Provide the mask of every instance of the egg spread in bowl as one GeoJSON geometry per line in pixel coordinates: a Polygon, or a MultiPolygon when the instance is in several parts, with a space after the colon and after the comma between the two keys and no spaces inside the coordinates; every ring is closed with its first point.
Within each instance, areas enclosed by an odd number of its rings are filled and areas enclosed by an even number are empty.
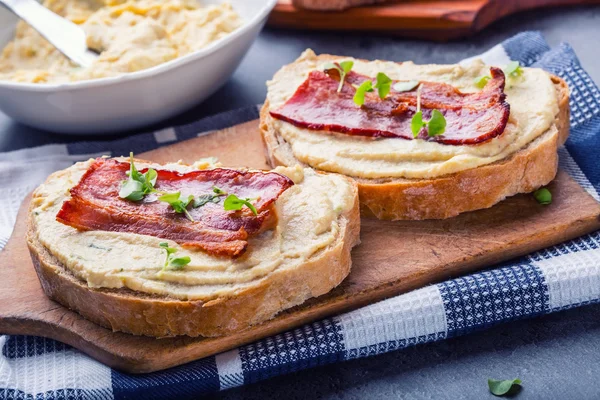
{"type": "Polygon", "coordinates": [[[3,50],[0,56],[0,80],[36,83],[55,83],[111,77],[152,67],[198,50],[227,35],[242,25],[242,20],[229,3],[203,6],[196,0],[45,0],[44,5],[58,14],[82,26],[86,33],[88,47],[100,53],[99,57],[88,68],[81,68],[72,63],[33,29],[22,21],[17,25],[15,37],[3,50]]]}

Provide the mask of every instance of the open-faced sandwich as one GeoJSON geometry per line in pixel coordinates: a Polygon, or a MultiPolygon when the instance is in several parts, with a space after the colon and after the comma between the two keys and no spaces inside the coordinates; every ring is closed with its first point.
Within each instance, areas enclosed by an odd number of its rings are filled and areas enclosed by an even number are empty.
{"type": "Polygon", "coordinates": [[[281,311],[328,292],[342,281],[350,271],[350,250],[359,241],[359,217],[357,187],[352,180],[338,174],[326,174],[298,167],[280,168],[270,172],[214,167],[203,169],[178,163],[162,165],[131,158],[93,158],[53,174],[34,193],[29,212],[28,244],[42,287],[48,296],[96,323],[116,331],[159,337],[179,335],[200,336],[218,336],[241,330],[269,319],[281,311]]]}
{"type": "Polygon", "coordinates": [[[568,88],[563,80],[538,68],[523,68],[514,62],[502,68],[486,66],[479,60],[466,65],[420,65],[380,61],[368,61],[329,55],[318,55],[308,49],[295,62],[280,69],[268,84],[268,95],[261,113],[261,130],[271,166],[301,164],[321,171],[334,172],[354,178],[358,182],[362,214],[383,219],[443,219],[468,211],[490,207],[509,196],[533,191],[551,181],[557,173],[557,149],[567,138],[569,125],[568,88]]]}

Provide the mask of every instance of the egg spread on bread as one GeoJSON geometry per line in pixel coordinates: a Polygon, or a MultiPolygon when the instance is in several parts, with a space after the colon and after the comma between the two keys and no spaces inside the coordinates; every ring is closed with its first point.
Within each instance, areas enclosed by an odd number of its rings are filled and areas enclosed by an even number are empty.
{"type": "MultiPolygon", "coordinates": [[[[269,123],[290,148],[295,159],[307,165],[320,170],[339,173],[356,178],[375,179],[403,178],[410,179],[426,179],[435,178],[486,165],[503,159],[525,147],[546,133],[556,132],[555,120],[559,111],[557,90],[548,73],[538,68],[523,68],[518,76],[507,76],[504,91],[506,100],[510,106],[510,114],[501,134],[480,143],[464,145],[451,145],[430,140],[407,140],[396,137],[367,137],[342,133],[328,127],[327,131],[316,128],[314,123],[310,129],[277,117],[274,113],[288,102],[307,82],[307,77],[316,70],[323,70],[324,60],[308,49],[294,63],[282,68],[268,84],[267,101],[272,118],[269,123]]],[[[352,72],[373,78],[383,72],[392,80],[416,81],[448,84],[465,94],[481,92],[481,88],[476,86],[476,78],[490,73],[490,67],[478,60],[466,65],[416,65],[411,62],[366,61],[345,57],[329,57],[334,62],[348,61],[353,63],[352,72]]],[[[357,105],[354,111],[358,114],[361,110],[357,105]]]]}

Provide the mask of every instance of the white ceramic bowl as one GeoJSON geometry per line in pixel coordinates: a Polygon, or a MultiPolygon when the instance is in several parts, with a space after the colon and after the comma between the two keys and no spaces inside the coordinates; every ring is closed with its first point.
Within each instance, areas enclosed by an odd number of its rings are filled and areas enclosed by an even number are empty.
{"type": "MultiPolygon", "coordinates": [[[[229,0],[244,22],[242,27],[223,38],[198,51],[154,67],[116,77],[60,84],[35,84],[0,81],[0,110],[21,123],[41,129],[64,133],[82,134],[116,132],[139,127],[162,120],[181,112],[206,99],[228,80],[241,61],[262,28],[277,0],[229,0]]],[[[0,6],[0,49],[10,40],[17,20],[0,6]]],[[[203,0],[202,4],[219,3],[221,0],[203,0]]]]}

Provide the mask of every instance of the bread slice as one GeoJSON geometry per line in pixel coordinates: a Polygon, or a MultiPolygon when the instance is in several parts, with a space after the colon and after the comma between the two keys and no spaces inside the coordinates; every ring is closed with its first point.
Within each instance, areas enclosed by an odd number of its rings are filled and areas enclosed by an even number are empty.
{"type": "Polygon", "coordinates": [[[377,4],[386,2],[390,2],[390,0],[292,0],[292,4],[296,7],[312,10],[327,11],[339,11],[353,7],[377,4]]]}
{"type": "MultiPolygon", "coordinates": [[[[228,295],[206,296],[202,299],[186,300],[167,295],[160,295],[133,290],[127,287],[117,288],[90,287],[84,279],[62,263],[56,255],[40,241],[40,227],[34,216],[36,205],[45,194],[43,188],[36,191],[30,207],[27,241],[33,261],[44,292],[52,299],[77,312],[87,319],[114,331],[157,337],[169,337],[179,335],[215,337],[239,331],[272,318],[281,311],[302,303],[307,299],[325,294],[338,285],[349,274],[351,265],[350,251],[359,241],[360,221],[356,183],[346,179],[351,195],[348,204],[348,208],[337,216],[335,241],[311,254],[300,264],[284,264],[248,285],[233,286],[228,295]]],[[[49,179],[62,179],[61,172],[52,175],[49,179]]],[[[292,236],[305,234],[303,232],[292,232],[292,236]]]]}
{"type": "MultiPolygon", "coordinates": [[[[354,176],[359,188],[361,215],[388,220],[414,220],[450,218],[461,213],[490,207],[508,197],[520,193],[527,193],[547,184],[556,176],[558,165],[557,148],[566,141],[569,133],[569,91],[566,82],[559,77],[551,76],[558,100],[559,111],[551,128],[525,147],[503,159],[490,164],[430,179],[415,179],[393,178],[369,179],[354,176]]],[[[266,150],[267,160],[273,166],[305,165],[294,157],[290,144],[273,128],[272,119],[269,113],[270,105],[267,100],[261,110],[260,121],[260,129],[266,150]]],[[[318,55],[318,61],[323,62],[338,58],[330,55],[318,55]]]]}

